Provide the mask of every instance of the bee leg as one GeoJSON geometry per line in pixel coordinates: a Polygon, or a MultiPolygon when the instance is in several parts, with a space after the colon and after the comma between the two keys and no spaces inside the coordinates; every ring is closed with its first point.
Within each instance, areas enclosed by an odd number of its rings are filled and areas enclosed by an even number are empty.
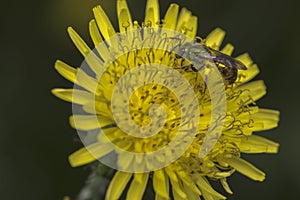
{"type": "Polygon", "coordinates": [[[187,66],[183,66],[182,69],[185,71],[190,71],[188,70],[192,69],[190,65],[185,65],[187,66]]]}

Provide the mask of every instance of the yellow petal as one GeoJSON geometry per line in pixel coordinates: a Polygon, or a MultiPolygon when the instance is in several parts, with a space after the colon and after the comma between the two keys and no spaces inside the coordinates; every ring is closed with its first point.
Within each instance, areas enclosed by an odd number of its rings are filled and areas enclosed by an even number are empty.
{"type": "Polygon", "coordinates": [[[183,190],[183,189],[179,183],[175,181],[171,180],[170,179],[172,187],[172,192],[175,200],[187,199],[187,196],[183,190]]]}
{"type": "MultiPolygon", "coordinates": [[[[106,46],[107,45],[101,44],[103,41],[103,40],[101,36],[95,20],[91,20],[89,26],[90,34],[96,49],[98,53],[101,57],[104,63],[111,59],[111,55],[109,51],[106,46]]],[[[96,71],[95,72],[96,74],[100,74],[100,72],[96,71]]]]}
{"type": "Polygon", "coordinates": [[[259,112],[256,113],[251,116],[254,122],[254,126],[253,130],[256,131],[266,130],[274,128],[278,126],[279,118],[279,112],[274,110],[266,109],[259,109],[259,112]],[[256,126],[257,121],[259,124],[260,122],[260,126],[256,126]]]}
{"type": "MultiPolygon", "coordinates": [[[[131,142],[128,138],[128,136],[124,136],[125,133],[119,137],[115,137],[113,138],[115,143],[118,148],[117,147],[116,151],[119,155],[119,159],[118,162],[119,166],[125,169],[129,168],[128,167],[135,158],[135,157],[132,153],[131,155],[126,152],[127,151],[133,151],[132,144],[132,140],[131,142]],[[125,161],[125,162],[122,162],[122,159],[125,161]],[[125,155],[122,153],[125,152],[125,155]],[[120,158],[121,156],[122,158],[120,158]],[[120,164],[121,163],[123,164],[120,164]]],[[[135,164],[134,162],[133,164],[135,164]]]]}
{"type": "Polygon", "coordinates": [[[51,91],[54,95],[61,99],[69,102],[73,102],[74,103],[83,105],[84,104],[91,101],[93,98],[93,94],[90,93],[86,91],[74,89],[62,89],[56,88],[51,91]],[[73,94],[75,94],[75,98],[74,99],[73,94]]]}
{"type": "Polygon", "coordinates": [[[252,130],[255,131],[262,131],[272,129],[277,127],[278,125],[278,120],[267,119],[261,120],[256,120],[256,118],[253,118],[254,122],[252,130]]]}
{"type": "Polygon", "coordinates": [[[94,52],[91,52],[85,59],[85,60],[87,63],[89,67],[97,76],[97,77],[104,72],[104,64],[94,52]]]}
{"type": "Polygon", "coordinates": [[[116,34],[114,29],[109,19],[106,14],[103,10],[101,6],[96,6],[98,7],[93,8],[93,10],[96,21],[101,33],[105,40],[107,40],[111,37],[116,34]]]}
{"type": "Polygon", "coordinates": [[[97,159],[102,157],[109,153],[113,150],[113,148],[110,144],[108,145],[104,145],[99,143],[95,143],[85,147],[84,147],[71,154],[69,157],[69,161],[71,165],[71,166],[75,167],[84,165],[96,160],[97,159]]]}
{"type": "Polygon", "coordinates": [[[174,182],[178,182],[178,179],[176,174],[172,168],[171,169],[172,166],[165,168],[165,172],[166,172],[169,178],[170,179],[174,181],[174,182]]]}
{"type": "Polygon", "coordinates": [[[87,112],[88,113],[93,114],[104,115],[102,116],[112,117],[112,112],[107,103],[107,102],[102,101],[98,101],[96,100],[95,102],[93,101],[86,102],[83,107],[83,110],[87,112]]]}
{"type": "Polygon", "coordinates": [[[65,63],[59,60],[57,60],[55,64],[55,68],[63,77],[72,82],[75,82],[76,79],[77,69],[72,67],[65,63]]]}
{"type": "Polygon", "coordinates": [[[155,171],[153,175],[153,187],[156,193],[160,196],[164,198],[169,198],[169,190],[167,186],[167,181],[166,175],[163,169],[161,169],[156,171],[155,171]]]}
{"type": "Polygon", "coordinates": [[[127,4],[126,0],[118,0],[117,2],[117,6],[118,18],[119,28],[120,32],[123,32],[132,29],[132,18],[127,4]]]}
{"type": "Polygon", "coordinates": [[[168,167],[165,169],[167,174],[170,179],[170,183],[171,181],[173,195],[175,199],[186,199],[186,195],[183,191],[180,184],[181,183],[176,174],[170,167],[168,167]]]}
{"type": "Polygon", "coordinates": [[[67,28],[70,37],[77,48],[81,53],[84,57],[88,56],[91,51],[91,50],[88,46],[84,41],[72,27],[68,27],[68,30],[67,28]]]}
{"type": "Polygon", "coordinates": [[[106,197],[105,200],[114,200],[119,199],[121,195],[129,181],[131,179],[132,175],[131,173],[121,172],[123,171],[117,171],[112,180],[106,193],[106,197]]]}
{"type": "Polygon", "coordinates": [[[258,112],[252,115],[254,117],[258,119],[262,119],[260,120],[266,119],[279,120],[279,116],[280,112],[276,110],[266,109],[260,108],[258,112]]]}
{"type": "Polygon", "coordinates": [[[241,138],[241,142],[239,145],[240,151],[246,153],[277,153],[278,151],[279,144],[270,140],[267,139],[260,136],[254,135],[252,135],[248,137],[243,137],[241,138]]]}
{"type": "Polygon", "coordinates": [[[189,20],[187,22],[187,27],[189,27],[190,31],[187,32],[186,35],[191,38],[194,38],[195,37],[197,33],[198,19],[196,16],[191,16],[189,20]]]}
{"type": "Polygon", "coordinates": [[[70,117],[70,125],[74,128],[81,130],[91,130],[96,129],[109,125],[114,124],[114,121],[109,118],[103,116],[87,115],[74,115],[70,117]]]}
{"type": "Polygon", "coordinates": [[[207,194],[217,197],[219,199],[226,199],[226,197],[225,197],[214,190],[205,178],[200,175],[197,175],[196,178],[196,183],[200,189],[203,194],[205,193],[209,193],[207,194]]]}
{"type": "Polygon", "coordinates": [[[191,12],[185,8],[182,8],[179,15],[177,23],[176,28],[177,31],[185,33],[189,30],[190,30],[188,26],[187,28],[187,24],[186,26],[188,20],[189,20],[191,16],[191,12]]]}
{"type": "Polygon", "coordinates": [[[144,192],[148,182],[149,174],[150,173],[142,173],[140,174],[135,174],[132,182],[127,193],[126,200],[141,200],[143,196],[144,192]],[[143,181],[138,181],[141,180],[143,181]]]}
{"type": "Polygon", "coordinates": [[[164,198],[160,196],[156,193],[155,200],[169,200],[171,198],[164,198]]]}
{"type": "Polygon", "coordinates": [[[230,187],[227,182],[226,178],[222,178],[221,180],[220,178],[220,182],[223,187],[227,193],[232,194],[233,194],[233,193],[230,187]]]}
{"type": "Polygon", "coordinates": [[[160,16],[158,0],[148,0],[147,3],[145,14],[145,19],[144,21],[146,25],[150,22],[152,27],[157,27],[159,22],[160,22],[160,16]]]}
{"type": "Polygon", "coordinates": [[[186,195],[187,195],[187,199],[190,200],[199,200],[199,195],[201,194],[196,193],[185,183],[183,183],[183,190],[186,195]]]}
{"type": "Polygon", "coordinates": [[[103,64],[97,56],[95,55],[84,41],[72,27],[69,27],[68,30],[70,36],[73,42],[78,49],[85,58],[88,65],[96,74],[103,69],[102,68],[103,64]]]}
{"type": "Polygon", "coordinates": [[[216,50],[220,50],[219,49],[222,43],[225,36],[225,31],[221,30],[223,29],[217,28],[215,29],[210,33],[209,34],[206,38],[206,45],[216,50]]]}
{"type": "Polygon", "coordinates": [[[239,82],[244,83],[249,81],[255,77],[255,76],[259,74],[259,69],[257,65],[256,64],[252,64],[247,66],[247,70],[238,70],[239,79],[238,80],[239,82]]]}
{"type": "Polygon", "coordinates": [[[258,100],[266,94],[266,87],[264,83],[264,81],[260,80],[256,80],[258,81],[253,81],[251,82],[237,87],[236,90],[241,90],[241,91],[245,90],[250,92],[245,92],[240,95],[240,99],[245,100],[246,100],[251,96],[254,101],[258,100]]]}
{"type": "MultiPolygon", "coordinates": [[[[118,166],[122,167],[122,169],[128,169],[131,164],[132,164],[134,160],[134,156],[133,154],[129,154],[126,152],[124,153],[120,150],[116,152],[119,154],[117,164],[118,162],[118,166]]],[[[125,147],[120,147],[123,151],[126,150],[127,147],[123,148],[125,147]]],[[[133,144],[128,144],[126,145],[130,146],[133,144]]],[[[124,145],[125,145],[123,141],[122,143],[124,145]]]]}
{"type": "Polygon", "coordinates": [[[224,45],[226,46],[220,51],[223,53],[230,56],[232,53],[234,49],[234,46],[233,45],[228,43],[229,44],[224,45]]]}
{"type": "Polygon", "coordinates": [[[250,178],[257,181],[263,181],[265,178],[265,173],[258,169],[250,163],[238,157],[234,156],[230,154],[224,154],[226,155],[222,156],[222,160],[227,163],[241,173],[250,178]]]}
{"type": "Polygon", "coordinates": [[[176,173],[177,175],[182,181],[184,183],[189,187],[192,192],[193,190],[193,193],[198,195],[198,197],[201,193],[194,183],[191,179],[190,177],[185,171],[181,170],[176,170],[176,173]]]}
{"type": "Polygon", "coordinates": [[[99,91],[97,89],[98,84],[97,80],[91,77],[82,70],[80,68],[77,73],[75,84],[76,84],[84,88],[92,93],[99,95],[99,91]]]}
{"type": "Polygon", "coordinates": [[[236,59],[240,61],[246,66],[251,66],[249,65],[253,64],[253,62],[251,58],[248,53],[243,53],[245,54],[242,54],[236,57],[236,59]]]}
{"type": "Polygon", "coordinates": [[[219,200],[221,199],[214,196],[206,191],[203,191],[202,193],[203,199],[208,200],[219,200]]]}
{"type": "Polygon", "coordinates": [[[179,6],[178,5],[173,3],[173,4],[170,5],[165,15],[164,19],[164,23],[166,23],[162,26],[167,29],[171,29],[174,30],[176,26],[177,22],[177,18],[179,10],[179,6]]]}
{"type": "Polygon", "coordinates": [[[94,19],[90,21],[89,25],[89,29],[90,35],[95,46],[99,45],[103,40],[98,29],[97,25],[95,20],[94,19]]]}

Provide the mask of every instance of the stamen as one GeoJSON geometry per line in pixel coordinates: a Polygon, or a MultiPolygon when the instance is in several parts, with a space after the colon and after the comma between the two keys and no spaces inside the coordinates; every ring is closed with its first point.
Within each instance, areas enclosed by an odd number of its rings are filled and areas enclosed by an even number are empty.
{"type": "Polygon", "coordinates": [[[156,26],[157,24],[159,28],[161,28],[167,23],[163,20],[165,19],[161,19],[161,20],[156,22],[156,26]]]}
{"type": "Polygon", "coordinates": [[[193,32],[193,28],[189,28],[185,26],[185,22],[180,28],[180,32],[184,34],[187,34],[189,32],[193,32]]]}
{"type": "Polygon", "coordinates": [[[152,27],[152,21],[149,20],[145,22],[142,22],[142,26],[143,28],[147,28],[152,27]]]}
{"type": "Polygon", "coordinates": [[[123,22],[122,25],[122,26],[125,30],[126,32],[131,25],[129,21],[125,21],[127,22],[123,22]],[[126,23],[126,24],[125,25],[125,23],[126,23]]]}

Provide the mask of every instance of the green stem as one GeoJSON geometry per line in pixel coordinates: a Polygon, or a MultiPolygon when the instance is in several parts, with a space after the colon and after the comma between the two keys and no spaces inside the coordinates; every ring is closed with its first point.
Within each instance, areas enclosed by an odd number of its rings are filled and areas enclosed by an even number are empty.
{"type": "Polygon", "coordinates": [[[94,170],[89,176],[84,187],[81,190],[78,196],[77,195],[77,200],[100,200],[105,199],[106,190],[115,171],[115,170],[112,169],[100,163],[99,163],[97,167],[94,170]]]}

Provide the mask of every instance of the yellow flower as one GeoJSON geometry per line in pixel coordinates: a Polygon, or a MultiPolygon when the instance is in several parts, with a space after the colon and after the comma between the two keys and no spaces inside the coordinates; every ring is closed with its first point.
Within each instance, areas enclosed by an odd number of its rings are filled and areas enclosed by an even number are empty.
{"type": "MultiPolygon", "coordinates": [[[[237,171],[256,181],[263,181],[266,175],[254,166],[241,158],[241,153],[277,153],[279,144],[252,133],[275,128],[279,120],[279,111],[259,108],[255,102],[266,94],[266,88],[262,80],[248,82],[260,72],[257,65],[253,63],[248,54],[243,54],[235,58],[246,66],[248,70],[239,70],[235,83],[224,85],[225,111],[224,119],[220,113],[220,119],[214,117],[213,99],[215,83],[210,88],[206,78],[210,72],[204,70],[202,76],[191,70],[184,68],[194,62],[182,56],[177,55],[175,48],[187,50],[180,41],[198,46],[187,39],[197,39],[197,17],[192,15],[190,11],[184,8],[179,13],[179,6],[172,3],[161,21],[160,18],[158,0],[148,0],[145,19],[142,24],[132,20],[126,1],[120,0],[116,2],[118,6],[119,33],[116,32],[104,11],[99,5],[93,9],[95,19],[90,21],[90,34],[95,46],[92,51],[72,28],[68,28],[71,39],[85,58],[82,68],[74,68],[61,61],[56,61],[55,68],[62,76],[74,83],[74,89],[53,89],[53,94],[62,99],[73,103],[73,115],[70,119],[70,124],[77,129],[86,147],[82,148],[70,155],[69,159],[72,166],[82,166],[98,159],[111,166],[120,170],[115,173],[106,194],[106,199],[119,199],[128,184],[130,185],[126,195],[129,200],[142,199],[148,180],[152,179],[153,186],[157,199],[170,199],[170,192],[174,199],[199,199],[199,195],[206,199],[226,199],[226,197],[215,191],[209,183],[210,179],[219,180],[226,192],[232,193],[225,179],[237,171]],[[220,131],[213,126],[215,140],[207,151],[203,156],[199,156],[207,139],[210,128],[215,121],[223,121],[220,131]],[[177,140],[170,150],[145,159],[146,155],[161,150],[173,141],[177,140]],[[182,133],[183,126],[193,133],[189,135],[182,133]],[[105,158],[115,155],[112,165],[105,158]],[[178,78],[179,75],[185,78],[187,85],[178,78]],[[189,114],[200,112],[199,116],[189,114]],[[193,94],[188,90],[191,86],[193,94]],[[182,39],[181,34],[187,37],[182,39]]],[[[219,51],[225,32],[218,27],[210,33],[201,44],[219,51]]],[[[230,56],[234,47],[227,43],[221,51],[230,56]]],[[[211,60],[202,58],[195,61],[207,65],[215,65],[211,60]]]]}

